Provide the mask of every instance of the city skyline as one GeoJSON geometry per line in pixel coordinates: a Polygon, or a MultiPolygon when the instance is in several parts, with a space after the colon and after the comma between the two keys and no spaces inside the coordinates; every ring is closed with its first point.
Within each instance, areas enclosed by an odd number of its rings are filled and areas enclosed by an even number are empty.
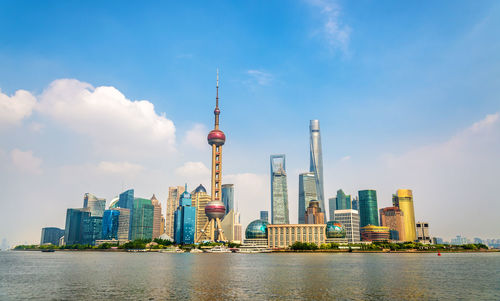
{"type": "Polygon", "coordinates": [[[300,1],[283,8],[276,3],[266,6],[249,4],[204,6],[206,15],[224,15],[218,22],[202,16],[185,30],[171,31],[172,24],[189,25],[184,21],[200,14],[191,7],[155,7],[155,11],[123,5],[118,15],[111,4],[79,10],[70,3],[49,9],[36,4],[21,8],[8,3],[0,4],[0,36],[6,43],[0,47],[0,157],[2,190],[0,236],[13,244],[40,240],[40,227],[64,227],[66,208],[81,208],[82,196],[88,192],[107,199],[107,207],[115,196],[130,188],[139,196],[148,198],[154,193],[165,210],[169,186],[210,187],[206,134],[213,123],[207,111],[213,109],[213,74],[218,66],[223,76],[224,128],[229,137],[224,149],[224,184],[234,184],[234,201],[239,204],[243,229],[263,211],[270,211],[268,155],[281,152],[287,156],[288,204],[291,224],[298,220],[298,175],[309,170],[308,121],[316,119],[321,122],[325,200],[335,196],[338,189],[353,197],[361,190],[376,189],[379,209],[392,206],[392,194],[399,189],[413,190],[415,219],[430,222],[432,235],[448,238],[457,236],[495,238],[500,224],[494,213],[500,210],[495,198],[500,147],[500,109],[498,76],[500,4],[490,1],[478,7],[466,2],[421,3],[419,8],[392,6],[393,13],[387,16],[385,4],[368,3],[362,8],[352,2],[300,1]],[[206,43],[217,32],[218,45],[206,43]],[[133,15],[138,22],[133,27],[126,21],[133,15]],[[328,30],[327,24],[337,24],[336,30],[328,30]],[[60,42],[72,35],[71,43],[60,42]],[[466,227],[462,220],[472,221],[466,227]]]}

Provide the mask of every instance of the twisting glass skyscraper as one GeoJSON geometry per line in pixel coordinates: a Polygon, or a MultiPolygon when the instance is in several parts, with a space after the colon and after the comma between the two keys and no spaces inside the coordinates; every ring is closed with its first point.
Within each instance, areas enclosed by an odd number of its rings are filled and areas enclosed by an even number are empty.
{"type": "Polygon", "coordinates": [[[310,123],[310,172],[313,172],[315,176],[316,182],[317,200],[319,201],[321,210],[326,213],[325,209],[324,196],[323,173],[323,166],[322,157],[321,142],[319,120],[311,120],[310,123]]]}
{"type": "Polygon", "coordinates": [[[287,191],[287,181],[285,161],[285,157],[284,153],[279,155],[270,155],[271,179],[271,224],[289,224],[288,194],[287,191]]]}

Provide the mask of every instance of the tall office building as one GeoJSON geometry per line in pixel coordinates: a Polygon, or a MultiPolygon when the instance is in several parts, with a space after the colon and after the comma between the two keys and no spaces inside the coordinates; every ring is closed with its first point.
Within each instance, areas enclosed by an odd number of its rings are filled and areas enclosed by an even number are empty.
{"type": "Polygon", "coordinates": [[[414,209],[412,191],[407,189],[399,189],[393,196],[393,206],[397,207],[403,212],[404,216],[404,235],[406,241],[414,241],[417,239],[415,221],[414,209]]]}
{"type": "Polygon", "coordinates": [[[174,239],[177,244],[192,244],[195,242],[196,224],[196,208],[192,206],[192,202],[191,195],[187,190],[187,184],[185,189],[180,198],[179,205],[174,215],[174,239]]]}
{"type": "Polygon", "coordinates": [[[310,172],[314,172],[316,182],[317,190],[316,188],[317,195],[317,199],[319,202],[321,210],[325,212],[324,196],[323,175],[323,169],[322,152],[320,131],[319,120],[310,120],[310,172]]]}
{"type": "Polygon", "coordinates": [[[196,208],[196,233],[195,237],[201,237],[203,226],[208,222],[208,218],[205,212],[205,208],[207,204],[211,201],[211,197],[207,193],[205,188],[201,183],[192,193],[192,206],[196,208]]]}
{"type": "Polygon", "coordinates": [[[359,210],[359,201],[357,197],[355,197],[357,196],[353,197],[351,204],[352,204],[351,207],[351,209],[356,210],[360,211],[359,210]]]}
{"type": "Polygon", "coordinates": [[[337,194],[335,199],[336,201],[336,210],[352,209],[351,206],[351,196],[344,193],[342,189],[341,189],[337,191],[337,194]]]}
{"type": "Polygon", "coordinates": [[[416,231],[418,243],[419,242],[426,244],[430,244],[432,242],[429,231],[429,223],[427,222],[417,222],[416,225],[416,231]]]}
{"type": "Polygon", "coordinates": [[[102,216],[92,216],[90,217],[89,232],[89,236],[88,240],[90,245],[95,245],[96,240],[101,240],[102,238],[102,220],[103,220],[102,216]]]}
{"type": "Polygon", "coordinates": [[[326,223],[324,214],[319,206],[319,202],[315,200],[310,201],[310,202],[305,215],[305,224],[324,224],[326,223]]]}
{"type": "Polygon", "coordinates": [[[389,228],[390,234],[390,239],[397,241],[406,241],[405,233],[404,228],[404,213],[397,207],[387,207],[379,210],[380,216],[380,225],[389,228]]]}
{"type": "Polygon", "coordinates": [[[154,194],[152,195],[151,202],[154,208],[153,213],[153,239],[159,237],[162,233],[162,228],[165,228],[162,224],[162,210],[160,201],[156,198],[154,194]]]}
{"type": "Polygon", "coordinates": [[[90,244],[91,233],[90,222],[90,218],[91,216],[89,208],[67,208],[64,239],[66,245],[81,244],[90,244]]]}
{"type": "Polygon", "coordinates": [[[333,197],[328,199],[329,203],[329,211],[330,221],[334,221],[334,211],[337,210],[336,207],[336,197],[333,197]]]}
{"type": "Polygon", "coordinates": [[[116,208],[115,210],[119,211],[120,213],[118,219],[117,239],[120,241],[126,241],[129,239],[130,235],[129,236],[130,230],[130,224],[131,220],[130,216],[131,214],[131,210],[126,208],[116,208]]]}
{"type": "Polygon", "coordinates": [[[242,243],[243,242],[242,233],[242,227],[240,217],[240,212],[236,210],[235,215],[234,234],[234,241],[238,243],[242,243]]]}
{"type": "Polygon", "coordinates": [[[349,243],[355,243],[360,241],[360,220],[359,216],[358,211],[350,209],[345,209],[343,210],[336,210],[334,213],[334,220],[339,222],[345,227],[346,233],[346,237],[349,243]]]}
{"type": "Polygon", "coordinates": [[[108,209],[110,210],[105,210],[103,215],[102,222],[102,238],[103,240],[107,240],[118,239],[118,233],[119,221],[120,211],[115,209],[108,209]]]}
{"type": "Polygon", "coordinates": [[[269,222],[269,212],[267,211],[260,211],[260,219],[265,221],[268,222],[269,222]]]}
{"type": "Polygon", "coordinates": [[[44,227],[46,228],[42,228],[41,235],[40,245],[49,244],[49,243],[53,245],[58,245],[59,243],[60,238],[64,236],[64,229],[62,229],[55,227],[44,227]]]}
{"type": "Polygon", "coordinates": [[[153,239],[153,227],[154,207],[149,199],[139,198],[134,198],[133,207],[131,211],[130,240],[143,239],[153,239]]]}
{"type": "Polygon", "coordinates": [[[364,227],[368,225],[379,226],[378,215],[377,195],[375,190],[362,190],[358,192],[359,202],[360,227],[364,227]]]}
{"type": "Polygon", "coordinates": [[[115,207],[123,208],[127,208],[128,209],[133,210],[134,202],[134,190],[132,189],[130,189],[120,194],[119,197],[118,202],[117,202],[115,207]]]}
{"type": "Polygon", "coordinates": [[[284,153],[279,155],[270,155],[271,179],[271,224],[289,224],[288,194],[287,189],[287,181],[286,170],[285,157],[284,153]]]}
{"type": "Polygon", "coordinates": [[[165,220],[165,232],[168,236],[173,237],[174,235],[174,214],[178,206],[181,194],[184,192],[184,186],[178,186],[174,187],[169,187],[169,191],[167,201],[165,220]]]}
{"type": "Polygon", "coordinates": [[[317,200],[316,186],[316,182],[314,173],[310,172],[304,173],[299,174],[299,194],[298,203],[299,201],[298,208],[298,224],[305,224],[305,214],[311,200],[317,200]]]}
{"type": "Polygon", "coordinates": [[[222,194],[221,192],[222,198],[222,202],[224,203],[226,210],[226,214],[228,214],[233,208],[234,210],[234,184],[223,184],[222,187],[222,194]]]}
{"type": "Polygon", "coordinates": [[[102,217],[105,209],[106,203],[106,199],[102,198],[98,198],[94,195],[89,193],[85,193],[84,197],[84,201],[83,208],[89,208],[90,212],[91,212],[91,216],[95,216],[102,217]]]}

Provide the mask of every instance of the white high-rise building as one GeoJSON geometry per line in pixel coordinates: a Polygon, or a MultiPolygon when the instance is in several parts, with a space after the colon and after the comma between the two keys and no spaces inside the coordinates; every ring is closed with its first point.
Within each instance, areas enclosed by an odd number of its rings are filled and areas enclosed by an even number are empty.
{"type": "Polygon", "coordinates": [[[322,152],[320,131],[319,120],[310,120],[310,172],[314,172],[316,183],[316,188],[317,200],[319,201],[321,210],[326,213],[325,200],[324,196],[323,175],[323,169],[322,152]]]}
{"type": "Polygon", "coordinates": [[[347,209],[342,210],[334,210],[334,220],[339,222],[345,227],[346,231],[346,237],[349,243],[355,243],[360,241],[360,227],[359,229],[360,221],[359,214],[357,210],[347,209]]]}

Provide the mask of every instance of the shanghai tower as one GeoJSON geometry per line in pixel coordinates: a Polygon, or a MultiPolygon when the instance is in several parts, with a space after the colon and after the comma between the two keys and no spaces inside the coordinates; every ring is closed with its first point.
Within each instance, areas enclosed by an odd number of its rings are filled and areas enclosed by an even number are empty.
{"type": "Polygon", "coordinates": [[[322,155],[321,142],[319,120],[311,120],[310,123],[310,172],[314,172],[316,183],[317,201],[318,199],[320,206],[322,212],[326,212],[325,209],[324,196],[323,173],[323,166],[322,155]]]}

